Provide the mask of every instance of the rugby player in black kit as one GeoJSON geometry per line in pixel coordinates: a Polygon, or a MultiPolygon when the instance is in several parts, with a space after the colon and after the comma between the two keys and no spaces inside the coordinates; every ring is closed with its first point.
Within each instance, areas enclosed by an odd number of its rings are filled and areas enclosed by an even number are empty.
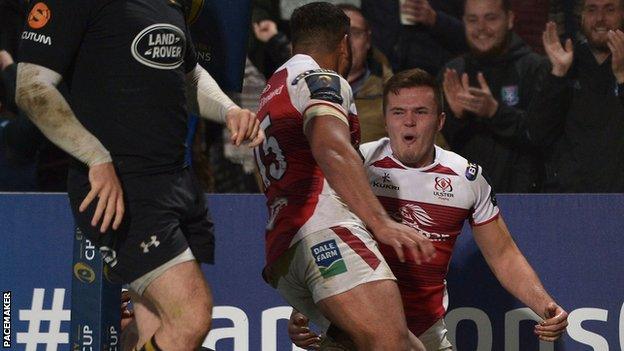
{"type": "Polygon", "coordinates": [[[76,223],[99,248],[112,273],[131,286],[139,335],[136,348],[141,350],[190,351],[199,346],[210,328],[212,301],[210,291],[197,262],[213,263],[214,239],[202,192],[184,160],[187,125],[187,95],[201,116],[226,122],[236,145],[248,139],[253,148],[265,139],[252,112],[239,108],[223,94],[209,74],[196,63],[194,50],[185,20],[185,4],[177,0],[43,0],[32,2],[20,45],[16,101],[47,137],[75,158],[68,177],[68,192],[76,223]],[[62,78],[70,89],[69,104],[55,88],[62,78]]]}

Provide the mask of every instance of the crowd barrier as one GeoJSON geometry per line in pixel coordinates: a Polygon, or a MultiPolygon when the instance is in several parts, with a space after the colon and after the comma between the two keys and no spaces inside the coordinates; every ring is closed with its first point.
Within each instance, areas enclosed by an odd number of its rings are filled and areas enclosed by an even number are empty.
{"type": "MultiPolygon", "coordinates": [[[[499,202],[503,215],[519,246],[542,279],[546,288],[570,314],[568,333],[558,343],[539,343],[532,333],[534,316],[522,305],[504,291],[491,274],[466,228],[458,241],[448,281],[451,304],[446,318],[451,337],[459,351],[483,350],[528,351],[624,350],[624,269],[623,260],[624,195],[499,195],[499,202]]],[[[86,339],[69,347],[73,241],[75,234],[66,196],[61,194],[23,195],[1,194],[0,199],[0,288],[3,295],[3,344],[4,349],[32,351],[77,350],[93,351],[86,339]]],[[[263,263],[263,228],[266,218],[264,197],[259,195],[209,195],[208,202],[216,224],[217,240],[216,265],[203,267],[214,293],[214,327],[204,344],[219,351],[296,351],[286,336],[286,323],[290,310],[273,290],[263,282],[260,274],[263,263]]]]}

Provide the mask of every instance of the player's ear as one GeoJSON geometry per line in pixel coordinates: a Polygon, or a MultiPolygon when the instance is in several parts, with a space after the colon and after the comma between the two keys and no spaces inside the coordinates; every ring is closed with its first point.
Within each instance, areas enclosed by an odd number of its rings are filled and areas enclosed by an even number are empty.
{"type": "Polygon", "coordinates": [[[350,57],[350,42],[349,35],[347,34],[345,34],[342,39],[339,46],[340,48],[340,54],[346,57],[350,57]]]}
{"type": "Polygon", "coordinates": [[[352,58],[350,40],[349,34],[345,34],[338,45],[337,49],[338,71],[339,74],[346,78],[350,70],[352,63],[352,58]]]}
{"type": "Polygon", "coordinates": [[[441,112],[439,115],[438,128],[438,132],[440,132],[443,128],[445,123],[446,117],[446,116],[445,112],[441,112]]]}

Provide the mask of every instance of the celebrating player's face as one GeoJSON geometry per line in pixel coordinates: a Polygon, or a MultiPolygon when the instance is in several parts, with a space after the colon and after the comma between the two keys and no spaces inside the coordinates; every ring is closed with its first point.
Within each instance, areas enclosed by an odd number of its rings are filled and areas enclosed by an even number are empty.
{"type": "Polygon", "coordinates": [[[423,86],[400,89],[396,95],[389,91],[387,98],[387,104],[385,112],[385,120],[392,150],[395,157],[404,164],[411,167],[423,167],[433,162],[433,152],[436,133],[442,128],[444,121],[444,116],[437,108],[433,88],[423,86]]]}
{"type": "Polygon", "coordinates": [[[500,53],[506,44],[506,40],[509,32],[513,26],[513,14],[504,10],[501,0],[467,0],[465,5],[464,20],[468,45],[473,53],[480,56],[494,55],[500,53]]]}
{"type": "Polygon", "coordinates": [[[583,33],[587,38],[592,47],[600,51],[608,51],[607,38],[607,34],[609,30],[621,29],[624,16],[624,10],[622,7],[621,0],[585,0],[582,12],[582,29],[583,33]]]}

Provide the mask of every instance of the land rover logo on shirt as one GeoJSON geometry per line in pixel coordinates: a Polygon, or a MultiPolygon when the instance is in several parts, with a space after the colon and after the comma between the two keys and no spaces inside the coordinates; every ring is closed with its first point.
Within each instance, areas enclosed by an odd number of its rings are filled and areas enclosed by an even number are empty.
{"type": "Polygon", "coordinates": [[[185,35],[179,28],[170,24],[154,24],[142,30],[134,39],[131,46],[131,52],[134,58],[141,63],[152,68],[163,69],[174,69],[179,67],[183,62],[185,51],[185,35]]]}

